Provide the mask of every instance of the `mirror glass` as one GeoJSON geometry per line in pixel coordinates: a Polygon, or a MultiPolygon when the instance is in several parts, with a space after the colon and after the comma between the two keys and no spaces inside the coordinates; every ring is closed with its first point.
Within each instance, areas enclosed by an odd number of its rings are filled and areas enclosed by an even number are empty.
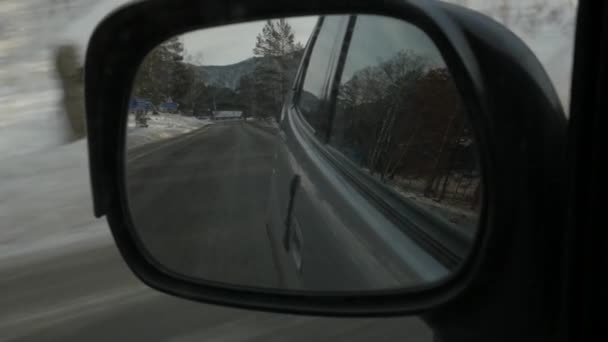
{"type": "Polygon", "coordinates": [[[466,105],[442,54],[429,36],[414,25],[392,18],[368,15],[335,15],[258,21],[195,31],[166,40],[149,53],[137,71],[128,108],[125,181],[132,225],[148,257],[172,272],[203,281],[270,289],[337,292],[400,289],[428,285],[449,275],[467,258],[480,225],[483,191],[478,148],[466,105]]]}

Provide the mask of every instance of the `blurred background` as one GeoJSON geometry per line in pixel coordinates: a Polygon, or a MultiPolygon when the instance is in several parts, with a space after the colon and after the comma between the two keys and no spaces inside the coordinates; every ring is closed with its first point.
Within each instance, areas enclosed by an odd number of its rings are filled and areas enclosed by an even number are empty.
{"type": "MultiPolygon", "coordinates": [[[[380,337],[406,341],[431,341],[431,334],[421,321],[411,318],[349,320],[303,317],[252,312],[191,303],[149,290],[131,275],[117,253],[105,221],[93,219],[85,141],[74,134],[63,104],[62,82],[58,79],[55,58],[59,46],[72,45],[76,54],[73,71],[81,67],[88,39],[96,24],[112,10],[128,2],[123,0],[0,0],[0,341],[19,340],[86,340],[90,341],[121,340],[292,341],[331,340],[368,341],[380,337]]],[[[524,40],[538,56],[552,79],[564,106],[568,109],[576,6],[576,0],[452,0],[452,2],[478,10],[505,24],[524,40]]]]}

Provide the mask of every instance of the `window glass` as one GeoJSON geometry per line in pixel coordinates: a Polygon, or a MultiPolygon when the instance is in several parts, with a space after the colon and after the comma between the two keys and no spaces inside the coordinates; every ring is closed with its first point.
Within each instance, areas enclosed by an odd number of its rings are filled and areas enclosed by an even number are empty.
{"type": "Polygon", "coordinates": [[[398,20],[384,17],[363,15],[357,17],[339,86],[329,144],[355,163],[360,168],[403,196],[412,199],[461,225],[470,225],[473,230],[477,222],[480,197],[480,174],[476,148],[472,130],[465,114],[463,103],[437,47],[427,35],[414,26],[398,20]]]}
{"type": "Polygon", "coordinates": [[[349,16],[326,16],[324,20],[312,51],[304,79],[303,86],[298,101],[298,106],[302,114],[313,128],[316,134],[320,135],[327,132],[328,118],[329,120],[327,108],[322,101],[326,91],[327,81],[332,73],[332,69],[338,59],[342,41],[344,36],[345,29],[349,16]]]}

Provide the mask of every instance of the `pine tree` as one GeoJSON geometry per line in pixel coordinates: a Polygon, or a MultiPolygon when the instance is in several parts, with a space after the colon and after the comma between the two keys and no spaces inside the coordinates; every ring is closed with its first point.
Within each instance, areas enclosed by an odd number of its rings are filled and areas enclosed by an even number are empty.
{"type": "Polygon", "coordinates": [[[260,33],[256,36],[256,43],[253,52],[258,61],[253,76],[254,82],[259,91],[262,91],[263,97],[258,99],[264,111],[268,111],[264,116],[271,114],[278,116],[279,112],[290,83],[294,76],[297,68],[297,62],[303,50],[302,44],[296,43],[293,31],[290,24],[284,19],[277,20],[268,20],[260,33]]]}
{"type": "Polygon", "coordinates": [[[178,97],[183,90],[184,82],[187,72],[186,66],[183,62],[183,45],[176,36],[158,46],[149,53],[140,65],[135,81],[133,89],[133,96],[151,101],[156,104],[166,100],[168,98],[178,97]]]}

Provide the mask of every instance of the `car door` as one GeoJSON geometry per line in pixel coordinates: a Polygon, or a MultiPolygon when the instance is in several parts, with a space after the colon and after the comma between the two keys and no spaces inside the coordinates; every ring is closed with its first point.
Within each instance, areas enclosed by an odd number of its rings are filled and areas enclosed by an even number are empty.
{"type": "MultiPolygon", "coordinates": [[[[285,106],[273,179],[272,222],[269,227],[283,281],[294,287],[323,290],[355,290],[365,288],[384,288],[403,283],[414,284],[443,277],[463,259],[476,229],[481,181],[474,143],[465,115],[460,111],[458,94],[445,70],[437,66],[419,66],[418,73],[405,73],[399,76],[421,78],[415,82],[444,96],[445,105],[419,109],[421,114],[409,116],[395,110],[390,115],[386,101],[388,90],[380,84],[390,79],[391,73],[399,74],[399,62],[418,63],[409,45],[433,56],[437,65],[441,64],[441,57],[424,35],[410,25],[388,19],[379,22],[375,16],[325,17],[320,22],[318,35],[311,42],[297,88],[285,106]],[[453,192],[456,182],[462,186],[463,182],[469,184],[459,206],[434,205],[432,200],[453,192]],[[444,149],[444,157],[437,159],[435,151],[421,146],[431,146],[437,150],[444,149]],[[437,165],[449,165],[452,175],[438,169],[437,165]],[[410,185],[401,186],[402,176],[410,176],[410,185]],[[374,81],[378,71],[389,78],[374,81]],[[447,147],[445,135],[451,141],[460,141],[447,147]],[[409,167],[402,165],[404,159],[413,160],[409,167]],[[353,87],[359,87],[359,95],[353,94],[353,87]],[[450,179],[456,169],[458,180],[450,179]],[[395,137],[406,137],[394,142],[395,137]],[[389,32],[403,35],[385,35],[389,32]]],[[[396,89],[391,103],[409,101],[402,89],[396,89]]],[[[429,107],[428,94],[415,99],[429,107]]]]}
{"type": "Polygon", "coordinates": [[[268,233],[273,244],[275,257],[282,282],[298,288],[305,288],[302,282],[303,264],[305,259],[308,264],[309,258],[304,256],[304,247],[299,215],[295,213],[296,203],[302,200],[302,183],[303,169],[309,167],[302,162],[301,157],[293,154],[301,152],[301,140],[296,140],[294,132],[290,126],[291,117],[296,114],[296,103],[305,109],[308,121],[301,120],[297,123],[305,126],[311,134],[321,137],[327,134],[328,118],[326,107],[328,94],[327,89],[333,70],[337,65],[340,49],[350,16],[327,16],[320,17],[309,41],[295,82],[296,86],[289,94],[282,111],[280,129],[277,140],[277,150],[273,167],[270,193],[268,233]]]}

